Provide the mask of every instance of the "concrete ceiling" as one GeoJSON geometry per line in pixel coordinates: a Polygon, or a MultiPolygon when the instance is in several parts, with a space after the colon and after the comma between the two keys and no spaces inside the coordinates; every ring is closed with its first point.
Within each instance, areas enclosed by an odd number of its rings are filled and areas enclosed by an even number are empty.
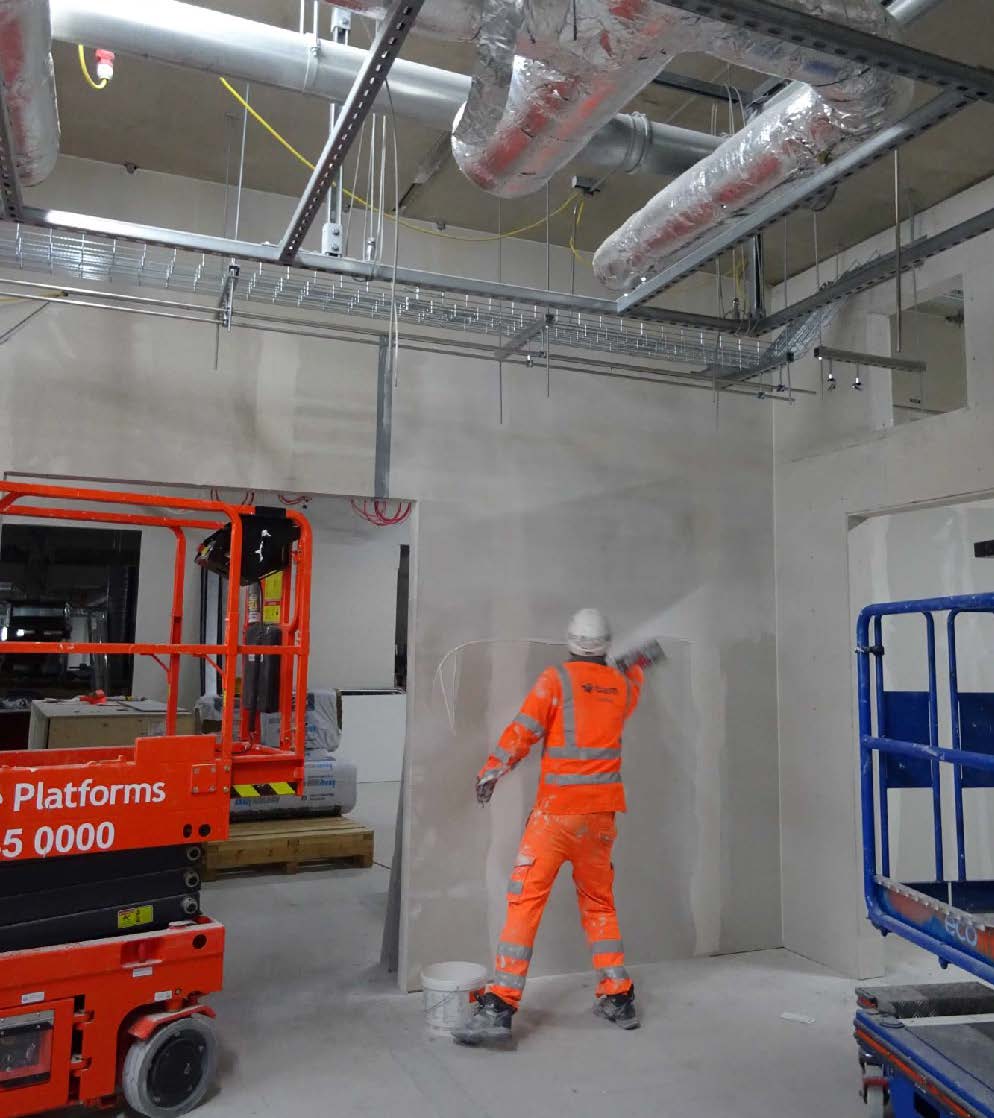
{"type": "MultiPolygon", "coordinates": [[[[114,81],[100,94],[85,87],[74,49],[56,43],[55,53],[64,153],[219,182],[237,181],[243,112],[214,76],[129,58],[119,57],[114,81]]],[[[975,142],[994,128],[994,107],[979,105],[948,121],[902,149],[905,201],[919,210],[994,174],[994,146],[975,142]]],[[[411,218],[493,232],[529,224],[545,215],[546,194],[502,205],[467,182],[448,157],[428,186],[418,192],[406,213],[411,218]]],[[[892,163],[887,158],[844,183],[832,203],[817,218],[821,257],[864,239],[893,223],[894,195],[892,163]]],[[[990,28],[990,0],[950,0],[908,31],[909,41],[938,53],[994,68],[994,33],[990,28]]],[[[328,105],[317,99],[257,86],[250,93],[251,102],[298,150],[312,158],[320,151],[328,129],[328,105]]],[[[615,173],[586,206],[576,242],[581,250],[592,251],[607,234],[662,187],[666,180],[615,173]]],[[[289,195],[299,195],[308,179],[307,169],[249,121],[244,176],[246,187],[289,195]]],[[[630,106],[657,120],[708,131],[728,131],[730,111],[726,104],[652,85],[630,106]]],[[[789,275],[804,269],[814,261],[814,218],[807,211],[789,219],[786,240],[782,227],[767,232],[767,278],[774,283],[783,275],[785,256],[789,275]]],[[[200,4],[291,29],[298,26],[298,0],[193,0],[200,4]]],[[[422,158],[440,138],[440,132],[403,120],[397,131],[400,191],[406,191],[422,158]]],[[[402,54],[411,60],[469,73],[473,60],[472,48],[411,36],[402,54]]],[[[676,68],[683,74],[750,87],[760,84],[762,76],[734,70],[708,56],[684,56],[676,68]]],[[[549,190],[550,206],[553,210],[569,195],[571,175],[578,166],[556,177],[549,190]]],[[[550,221],[552,243],[569,243],[572,207],[550,221]]],[[[368,42],[371,24],[354,19],[352,42],[360,47],[368,42]]],[[[364,195],[368,153],[362,154],[357,192],[364,195]]],[[[352,185],[355,159],[348,164],[346,183],[352,185]]],[[[526,235],[544,241],[544,227],[526,235]]],[[[392,168],[388,169],[388,197],[392,198],[392,168]]]]}

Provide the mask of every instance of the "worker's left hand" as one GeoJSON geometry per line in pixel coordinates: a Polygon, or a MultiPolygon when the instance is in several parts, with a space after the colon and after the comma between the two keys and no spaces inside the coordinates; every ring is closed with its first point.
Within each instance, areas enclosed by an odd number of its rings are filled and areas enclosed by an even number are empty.
{"type": "Polygon", "coordinates": [[[476,794],[477,802],[482,805],[488,804],[492,797],[498,778],[495,776],[487,776],[489,777],[478,778],[476,784],[476,794]]]}

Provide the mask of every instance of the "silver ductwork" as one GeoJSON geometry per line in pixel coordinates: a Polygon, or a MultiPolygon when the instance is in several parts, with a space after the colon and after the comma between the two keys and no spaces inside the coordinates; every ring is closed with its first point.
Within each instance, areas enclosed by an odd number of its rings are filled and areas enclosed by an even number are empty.
{"type": "MultiPolygon", "coordinates": [[[[471,95],[453,127],[453,154],[462,172],[480,187],[508,199],[537,191],[587,146],[594,135],[659,73],[671,56],[671,44],[684,16],[651,0],[506,0],[504,7],[520,7],[523,28],[515,43],[502,42],[502,50],[510,53],[503,85],[483,58],[474,73],[471,95]]],[[[497,13],[483,19],[481,38],[500,39],[505,29],[489,27],[500,20],[499,3],[497,13]]]]}
{"type": "MultiPolygon", "coordinates": [[[[683,53],[705,52],[733,64],[817,87],[836,112],[839,124],[849,127],[852,117],[863,112],[884,85],[872,71],[864,79],[856,66],[785,41],[762,36],[652,0],[495,0],[484,10],[480,42],[499,41],[507,60],[496,71],[490,61],[493,51],[481,52],[469,100],[453,131],[453,153],[462,171],[480,187],[504,197],[516,197],[538,190],[563,166],[577,156],[603,124],[635,97],[672,59],[683,53]],[[508,40],[508,11],[519,11],[523,27],[515,43],[508,40]]],[[[878,0],[794,0],[808,10],[881,32],[890,24],[878,0]]]]}
{"type": "MultiPolygon", "coordinates": [[[[53,38],[63,42],[110,49],[120,53],[339,101],[347,96],[367,52],[323,39],[316,44],[311,36],[174,0],[50,0],[53,38]]],[[[679,127],[648,122],[636,114],[622,114],[604,121],[581,156],[586,164],[607,169],[617,168],[667,176],[679,174],[718,147],[719,138],[679,127]]],[[[391,67],[390,86],[395,113],[442,131],[450,131],[454,117],[470,94],[469,76],[400,59],[391,67]]],[[[482,11],[482,0],[443,0],[430,0],[438,19],[440,10],[482,11]]],[[[377,4],[361,4],[364,14],[376,18],[377,4]]],[[[391,103],[381,94],[376,110],[387,113],[391,103]]]]}
{"type": "MultiPolygon", "coordinates": [[[[912,84],[876,70],[822,56],[788,44],[755,38],[745,40],[737,30],[716,38],[707,49],[718,56],[774,75],[813,83],[789,88],[760,114],[703,161],[673,181],[601,244],[592,261],[596,277],[610,289],[627,290],[655,273],[668,259],[702,235],[763,199],[800,174],[811,172],[852,144],[881,129],[910,103],[912,84]]],[[[896,36],[896,26],[876,0],[792,0],[797,7],[880,34],[896,36]]]]}
{"type": "Polygon", "coordinates": [[[0,72],[15,151],[17,170],[21,184],[29,186],[42,182],[52,171],[58,158],[60,134],[53,61],[51,53],[51,31],[48,6],[43,0],[0,0],[0,72]]]}

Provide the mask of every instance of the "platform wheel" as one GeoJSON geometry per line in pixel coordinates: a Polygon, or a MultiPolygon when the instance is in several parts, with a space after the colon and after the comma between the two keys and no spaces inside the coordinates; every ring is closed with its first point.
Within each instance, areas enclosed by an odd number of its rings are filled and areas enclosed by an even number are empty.
{"type": "Polygon", "coordinates": [[[145,1041],[137,1041],[128,1049],[124,1062],[121,1085],[125,1100],[132,1110],[149,1118],[175,1118],[192,1110],[201,1103],[212,1085],[216,1076],[218,1059],[218,1043],[212,1021],[201,1013],[166,1024],[145,1041]]]}
{"type": "Polygon", "coordinates": [[[865,1118],[892,1118],[893,1112],[889,1102],[889,1093],[886,1089],[878,1087],[871,1087],[865,1090],[865,1101],[866,1105],[865,1118]]]}

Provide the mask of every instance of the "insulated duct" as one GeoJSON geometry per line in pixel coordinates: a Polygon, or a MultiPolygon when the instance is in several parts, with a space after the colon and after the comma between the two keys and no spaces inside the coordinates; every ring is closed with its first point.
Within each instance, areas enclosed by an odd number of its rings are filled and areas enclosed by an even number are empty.
{"type": "MultiPolygon", "coordinates": [[[[636,96],[675,56],[704,51],[729,63],[814,85],[837,112],[836,124],[855,133],[853,120],[882,93],[886,107],[894,100],[888,92],[894,84],[834,58],[782,40],[765,37],[652,0],[493,0],[485,9],[479,38],[483,47],[468,101],[453,130],[453,153],[460,168],[476,185],[506,198],[535,192],[585,147],[602,125],[636,96]],[[520,10],[521,32],[512,36],[508,12],[520,10]],[[492,60],[498,52],[505,60],[495,68],[492,60]]],[[[794,0],[806,9],[880,32],[890,25],[878,0],[794,0]]],[[[874,120],[884,115],[873,109],[874,120]]]]}
{"type": "MultiPolygon", "coordinates": [[[[107,48],[116,52],[316,96],[339,102],[345,99],[366,55],[364,50],[311,36],[174,0],[49,0],[53,37],[60,42],[107,48]]],[[[583,161],[593,166],[671,176],[683,171],[717,148],[720,139],[701,132],[647,121],[638,114],[620,114],[591,132],[590,145],[583,151],[583,161]]],[[[396,114],[448,133],[454,118],[470,94],[471,82],[465,75],[400,59],[391,66],[390,87],[396,114]]],[[[435,28],[448,22],[462,36],[472,27],[469,12],[482,13],[482,0],[430,0],[423,10],[433,16],[435,28]]],[[[357,0],[351,8],[375,19],[382,6],[357,0]]],[[[381,93],[375,110],[388,113],[390,102],[381,93]]],[[[424,17],[419,15],[417,29],[421,31],[424,17]]]]}
{"type": "MultiPolygon", "coordinates": [[[[721,35],[706,48],[710,53],[775,75],[811,83],[788,88],[761,113],[698,165],[678,177],[602,243],[592,262],[596,277],[609,288],[627,290],[655,273],[673,254],[798,176],[812,171],[850,145],[881,129],[908,106],[911,96],[911,83],[876,70],[818,55],[786,43],[756,38],[744,41],[741,31],[721,35]]],[[[896,25],[876,0],[793,0],[795,5],[824,17],[846,22],[873,33],[896,37],[896,25]]]]}
{"type": "Polygon", "coordinates": [[[41,182],[53,171],[58,156],[60,135],[53,61],[51,53],[51,31],[48,6],[43,0],[0,0],[0,71],[16,157],[16,166],[21,183],[28,186],[41,182]]]}

